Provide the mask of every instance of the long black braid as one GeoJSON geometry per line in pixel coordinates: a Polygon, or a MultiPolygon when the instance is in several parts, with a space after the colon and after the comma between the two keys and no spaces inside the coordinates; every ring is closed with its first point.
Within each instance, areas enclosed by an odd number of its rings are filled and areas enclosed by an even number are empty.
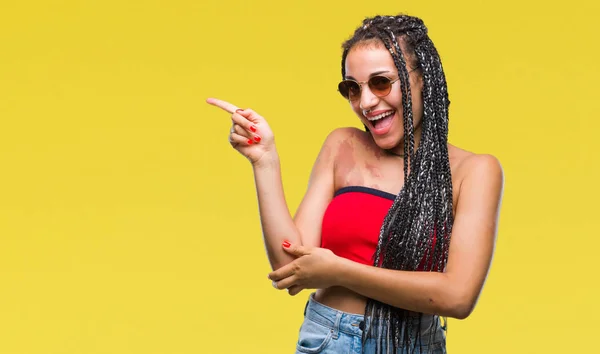
{"type": "MultiPolygon", "coordinates": [[[[345,61],[349,51],[357,44],[372,42],[382,43],[391,54],[399,75],[402,95],[404,135],[404,168],[405,182],[384,220],[373,261],[373,266],[406,271],[445,271],[453,222],[452,183],[447,144],[448,138],[448,113],[449,103],[446,80],[439,55],[433,43],[428,36],[428,30],[421,19],[401,14],[397,16],[377,16],[365,19],[352,37],[343,44],[342,67],[342,77],[345,78],[345,61]],[[423,111],[421,140],[416,152],[415,148],[412,103],[410,85],[406,61],[419,69],[423,79],[423,111]]],[[[370,299],[365,310],[365,329],[363,333],[363,343],[370,338],[377,342],[377,354],[383,347],[395,353],[400,349],[409,352],[423,341],[419,338],[422,314],[398,308],[370,299]]],[[[440,319],[434,316],[435,324],[440,319]]]]}

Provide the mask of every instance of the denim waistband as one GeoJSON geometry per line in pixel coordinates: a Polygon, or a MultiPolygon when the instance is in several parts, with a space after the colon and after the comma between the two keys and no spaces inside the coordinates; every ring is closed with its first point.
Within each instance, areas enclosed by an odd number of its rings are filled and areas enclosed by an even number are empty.
{"type": "Polygon", "coordinates": [[[315,322],[332,330],[335,337],[340,332],[350,335],[362,337],[362,330],[364,327],[364,316],[359,314],[355,314],[342,311],[332,308],[318,302],[314,298],[314,293],[311,293],[307,302],[305,310],[305,317],[315,322]]]}
{"type": "MultiPolygon", "coordinates": [[[[360,337],[365,327],[365,320],[364,315],[350,313],[338,310],[327,306],[316,301],[314,297],[314,292],[309,297],[305,309],[305,317],[315,322],[332,330],[335,337],[341,332],[346,334],[360,337]]],[[[426,314],[422,316],[420,330],[422,335],[433,332],[437,332],[434,336],[436,341],[443,340],[445,327],[442,327],[439,320],[439,317],[426,314]]]]}

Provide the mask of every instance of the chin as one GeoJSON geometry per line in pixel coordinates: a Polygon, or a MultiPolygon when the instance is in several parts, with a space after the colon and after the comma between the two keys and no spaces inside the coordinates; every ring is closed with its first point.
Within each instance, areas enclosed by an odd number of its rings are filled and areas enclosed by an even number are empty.
{"type": "Polygon", "coordinates": [[[375,140],[376,145],[382,149],[389,150],[394,148],[399,145],[399,140],[397,139],[393,139],[390,137],[382,138],[374,137],[374,142],[375,140]]]}

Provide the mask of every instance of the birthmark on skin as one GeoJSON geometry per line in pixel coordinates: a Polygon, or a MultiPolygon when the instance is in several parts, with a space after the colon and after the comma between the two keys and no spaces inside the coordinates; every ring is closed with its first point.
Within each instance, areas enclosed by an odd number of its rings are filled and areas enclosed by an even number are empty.
{"type": "Polygon", "coordinates": [[[346,139],[340,143],[339,148],[337,155],[338,156],[336,166],[337,164],[337,172],[338,176],[342,179],[344,185],[349,185],[353,184],[358,185],[362,185],[363,181],[363,178],[359,170],[357,174],[357,164],[356,159],[354,155],[354,148],[350,138],[346,139]]]}
{"type": "Polygon", "coordinates": [[[366,151],[372,153],[375,157],[379,161],[382,155],[382,149],[377,146],[374,141],[370,133],[361,131],[357,131],[356,133],[355,131],[355,137],[356,135],[358,141],[363,145],[366,151]]]}
{"type": "Polygon", "coordinates": [[[365,164],[366,171],[367,169],[371,175],[372,176],[376,178],[381,178],[382,176],[381,170],[380,169],[377,165],[367,162],[365,164]]]}
{"type": "Polygon", "coordinates": [[[374,149],[374,155],[377,160],[380,160],[383,153],[381,149],[377,148],[379,149],[374,149]]]}
{"type": "Polygon", "coordinates": [[[330,161],[330,160],[332,157],[332,151],[331,147],[327,146],[324,146],[322,151],[319,156],[318,159],[324,161],[330,161]]]}

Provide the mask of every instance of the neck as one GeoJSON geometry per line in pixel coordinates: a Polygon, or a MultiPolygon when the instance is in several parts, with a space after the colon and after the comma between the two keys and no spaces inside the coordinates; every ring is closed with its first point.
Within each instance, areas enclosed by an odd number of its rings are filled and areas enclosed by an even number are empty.
{"type": "MultiPolygon", "coordinates": [[[[400,141],[394,148],[386,150],[386,152],[392,155],[402,157],[404,158],[404,145],[405,137],[400,140],[400,141]]],[[[419,124],[414,130],[414,151],[416,152],[419,146],[421,138],[421,125],[419,124]]]]}
{"type": "Polygon", "coordinates": [[[398,153],[391,149],[387,150],[384,150],[387,154],[392,155],[399,157],[404,158],[404,153],[402,152],[398,153]]]}

